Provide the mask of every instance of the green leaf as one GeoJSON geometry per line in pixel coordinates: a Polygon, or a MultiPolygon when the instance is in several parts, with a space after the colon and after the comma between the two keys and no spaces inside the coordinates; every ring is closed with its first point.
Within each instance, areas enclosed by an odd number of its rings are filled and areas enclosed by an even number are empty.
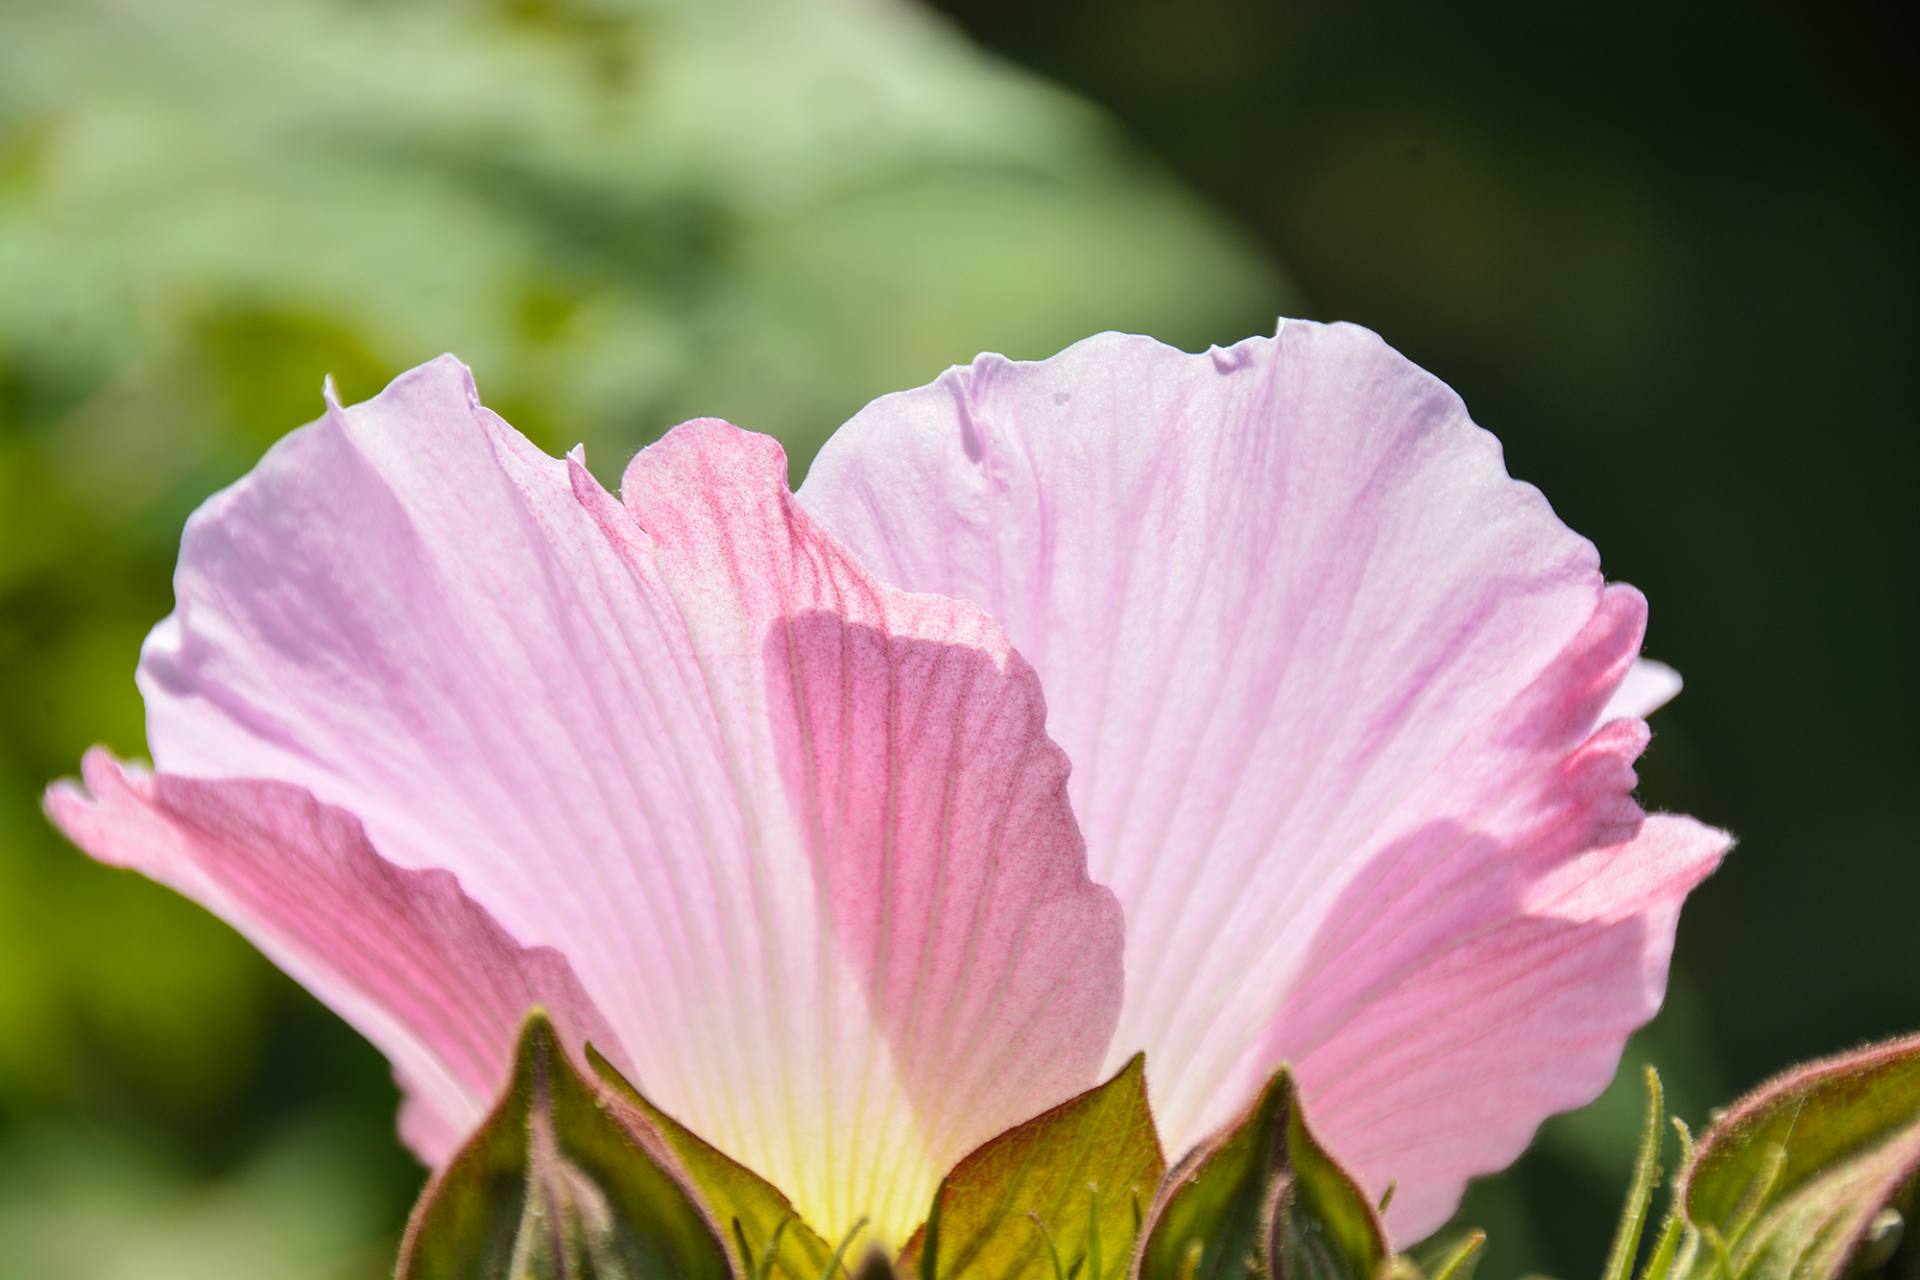
{"type": "Polygon", "coordinates": [[[903,1275],[937,1276],[938,1280],[1054,1280],[1065,1274],[1080,1280],[1113,1280],[1126,1274],[1143,1213],[1166,1169],[1147,1099],[1143,1056],[1137,1055],[1110,1080],[998,1136],[963,1159],[942,1182],[929,1223],[908,1242],[896,1268],[903,1275]]]}
{"type": "Polygon", "coordinates": [[[838,1252],[801,1219],[788,1198],[767,1181],[718,1150],[651,1102],[591,1045],[586,1056],[597,1077],[647,1118],[668,1146],[719,1225],[740,1276],[778,1277],[782,1280],[824,1280],[844,1274],[841,1262],[852,1240],[843,1241],[838,1252]]]}
{"type": "Polygon", "coordinates": [[[1182,1162],[1170,1177],[1152,1218],[1136,1274],[1143,1280],[1231,1280],[1253,1277],[1373,1280],[1392,1264],[1380,1217],[1364,1192],[1312,1136],[1287,1068],[1276,1073],[1250,1111],[1236,1125],[1182,1162]]]}
{"type": "Polygon", "coordinates": [[[473,1138],[429,1184],[412,1212],[396,1273],[400,1280],[729,1280],[733,1273],[718,1233],[691,1191],[670,1171],[647,1120],[616,1096],[583,1077],[569,1060],[545,1014],[535,1011],[523,1029],[511,1086],[473,1138]]]}
{"type": "Polygon", "coordinates": [[[1687,1217],[1704,1242],[1688,1274],[1732,1280],[1822,1280],[1842,1276],[1891,1229],[1883,1211],[1911,1185],[1920,1169],[1920,1035],[1803,1066],[1760,1088],[1734,1107],[1698,1141],[1680,1187],[1687,1217]]]}

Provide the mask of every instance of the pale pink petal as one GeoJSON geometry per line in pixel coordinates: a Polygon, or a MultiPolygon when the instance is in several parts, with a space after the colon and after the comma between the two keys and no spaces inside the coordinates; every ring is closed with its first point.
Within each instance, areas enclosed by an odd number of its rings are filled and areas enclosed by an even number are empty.
{"type": "Polygon", "coordinates": [[[563,958],[551,949],[518,947],[445,871],[402,871],[372,850],[357,819],[287,784],[252,781],[215,782],[133,773],[97,749],[84,760],[85,786],[57,783],[46,796],[49,815],[76,843],[102,862],[136,869],[209,907],[350,1022],[388,1056],[407,1095],[402,1127],[410,1145],[429,1163],[445,1158],[486,1113],[509,1074],[515,1034],[530,1007],[544,1006],[569,1044],[590,1040],[616,1054],[619,1048],[563,958]]]}
{"type": "Polygon", "coordinates": [[[1403,1239],[1423,1235],[1451,1215],[1466,1178],[1502,1168],[1524,1151],[1540,1118],[1590,1102],[1612,1079],[1622,1042],[1660,1008],[1679,909],[1687,893],[1715,868],[1729,843],[1724,834],[1685,818],[1630,813],[1631,760],[1646,740],[1638,722],[1620,721],[1568,761],[1561,812],[1545,811],[1535,831],[1507,843],[1445,827],[1426,831],[1384,854],[1322,922],[1313,952],[1254,1061],[1293,1060],[1320,1133],[1377,1191],[1398,1182],[1388,1222],[1403,1239]]]}
{"type": "MultiPolygon", "coordinates": [[[[1562,781],[1638,654],[1645,604],[1629,589],[1604,587],[1594,549],[1559,523],[1540,494],[1507,478],[1496,440],[1472,425],[1456,395],[1363,330],[1286,321],[1278,335],[1195,356],[1140,338],[1103,334],[1039,364],[984,357],[925,388],[877,400],[834,436],[816,462],[800,499],[890,583],[969,598],[990,609],[1042,675],[1052,733],[1075,763],[1070,785],[1095,877],[1117,890],[1128,917],[1127,998],[1110,1061],[1144,1048],[1162,1132],[1178,1151],[1236,1112],[1261,1074],[1286,1057],[1340,1061],[1342,1037],[1399,1012],[1472,936],[1537,919],[1535,886],[1593,847],[1543,838],[1555,814],[1584,813],[1562,781]],[[1374,939],[1370,982],[1314,972],[1328,949],[1358,931],[1374,902],[1402,923],[1374,939]],[[1323,987],[1339,1005],[1296,1014],[1323,987]]],[[[1674,921],[1669,898],[1620,892],[1607,909],[1629,923],[1638,947],[1586,946],[1553,989],[1607,1007],[1605,1036],[1569,1022],[1552,1045],[1529,1042],[1517,1103],[1461,1162],[1411,1168],[1424,1183],[1392,1220],[1403,1235],[1423,1232],[1490,1152],[1512,1153],[1548,1110],[1589,1097],[1612,1068],[1629,1027],[1648,1013],[1648,972],[1662,971],[1674,921]]],[[[1624,883],[1639,884],[1629,771],[1619,769],[1605,805],[1624,883]]],[[[1521,1050],[1499,1035],[1457,1048],[1446,1069],[1491,1074],[1521,1050]]],[[[1384,1094],[1366,1120],[1403,1135],[1422,1122],[1409,1098],[1384,1094]]],[[[1376,1191],[1399,1174],[1384,1141],[1358,1169],[1376,1191]]]]}
{"type": "Polygon", "coordinates": [[[1669,665],[1649,659],[1640,659],[1634,663],[1601,716],[1602,721],[1621,717],[1643,719],[1669,702],[1681,692],[1683,684],[1680,674],[1669,665]]]}
{"type": "Polygon", "coordinates": [[[359,816],[380,853],[406,867],[445,867],[516,938],[563,952],[656,1102],[777,1183],[829,1235],[864,1213],[897,1237],[913,1227],[946,1160],[1094,1079],[1120,1002],[1120,923],[1111,895],[1091,884],[1034,676],[977,608],[879,586],[791,502],[779,446],[719,423],[687,424],[635,460],[618,503],[574,459],[549,458],[480,405],[465,370],[448,358],[404,376],[379,397],[298,431],[190,521],[176,580],[177,610],[150,638],[140,672],[156,766],[168,774],[269,777],[299,785],[359,816]]]}

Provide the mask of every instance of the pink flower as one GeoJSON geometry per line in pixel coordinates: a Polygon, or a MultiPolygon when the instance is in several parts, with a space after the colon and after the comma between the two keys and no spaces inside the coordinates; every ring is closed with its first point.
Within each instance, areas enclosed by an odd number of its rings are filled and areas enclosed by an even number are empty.
{"type": "Polygon", "coordinates": [[[49,792],[52,817],[92,855],[165,881],[222,915],[389,1054],[404,1089],[403,1136],[429,1162],[445,1158],[491,1103],[526,1006],[543,1002],[571,1042],[595,1041],[662,1107],[782,1188],[829,1239],[864,1214],[899,1244],[956,1158],[1144,1049],[1161,1137],[1176,1156],[1233,1115],[1281,1060],[1293,1061],[1317,1130],[1375,1192],[1399,1183],[1389,1222],[1408,1239],[1444,1220],[1468,1177],[1509,1163],[1544,1116],[1591,1099],[1611,1077],[1624,1039],[1659,1006],[1680,903],[1726,851],[1727,836],[1682,817],[1644,816],[1631,796],[1646,714],[1678,688],[1670,671],[1637,662],[1646,608],[1503,462],[1451,392],[1361,329],[1287,321],[1276,336],[1197,356],[1105,334],[1038,364],[988,358],[868,407],[829,442],[797,497],[776,443],[715,421],[686,423],[632,460],[616,501],[580,462],[548,458],[480,404],[465,368],[445,357],[291,435],[189,521],[176,578],[177,608],[148,638],[139,668],[154,774],[90,753],[85,782],[49,792]]]}

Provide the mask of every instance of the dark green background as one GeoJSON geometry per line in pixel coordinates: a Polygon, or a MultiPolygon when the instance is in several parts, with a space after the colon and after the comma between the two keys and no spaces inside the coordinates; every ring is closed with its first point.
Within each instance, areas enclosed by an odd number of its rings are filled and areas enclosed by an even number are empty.
{"type": "MultiPolygon", "coordinates": [[[[1644,799],[1733,828],[1743,843],[1685,917],[1669,1008],[1628,1057],[1657,1059],[1690,1118],[1790,1061],[1920,1024],[1916,578],[1912,74],[1893,29],[1856,14],[1447,12],[1324,5],[950,2],[958,27],[903,4],[489,2],[0,0],[0,1275],[377,1277],[420,1174],[391,1141],[392,1091],[378,1056],[195,908],[74,855],[43,827],[36,796],[93,741],[142,749],[131,669],[141,635],[169,607],[168,573],[185,513],[316,408],[323,372],[354,399],[442,348],[465,355],[489,400],[551,448],[584,438],[602,476],[672,420],[709,412],[782,434],[799,462],[860,403],[988,348],[1037,357],[1098,328],[1140,329],[1191,347],[1269,329],[1276,312],[1362,321],[1451,382],[1563,516],[1652,599],[1650,649],[1688,677],[1642,768],[1644,799]]],[[[1516,1172],[1476,1189],[1467,1213],[1496,1233],[1483,1275],[1595,1273],[1624,1181],[1637,1105],[1627,1074],[1594,1109],[1553,1122],[1516,1172]]]]}

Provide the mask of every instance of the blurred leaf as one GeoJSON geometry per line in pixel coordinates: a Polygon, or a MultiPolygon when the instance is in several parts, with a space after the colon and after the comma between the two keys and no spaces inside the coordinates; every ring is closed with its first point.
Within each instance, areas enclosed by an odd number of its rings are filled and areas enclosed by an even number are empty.
{"type": "Polygon", "coordinates": [[[1704,1238],[1690,1275],[1727,1274],[1727,1280],[1821,1280],[1842,1276],[1876,1234],[1891,1229],[1881,1214],[1920,1174],[1920,1035],[1806,1065],[1758,1089],[1736,1105],[1699,1139],[1680,1189],[1688,1219],[1704,1238]]]}
{"type": "Polygon", "coordinates": [[[653,1124],[684,1170],[718,1224],[740,1275],[755,1274],[755,1267],[772,1269],[759,1274],[780,1276],[790,1280],[823,1280],[841,1272],[834,1250],[800,1217],[787,1197],[767,1181],[718,1150],[649,1101],[612,1063],[590,1045],[586,1053],[593,1072],[653,1124]],[[771,1264],[766,1258],[769,1245],[773,1248],[771,1264]]]}
{"type": "Polygon", "coordinates": [[[649,1148],[658,1140],[644,1120],[618,1097],[578,1075],[545,1015],[535,1012],[523,1030],[509,1090],[479,1131],[425,1189],[409,1225],[396,1275],[401,1280],[728,1280],[734,1275],[719,1236],[694,1196],[649,1148]]]}
{"type": "Polygon", "coordinates": [[[349,1108],[334,1107],[307,1115],[277,1131],[243,1162],[204,1182],[184,1183],[161,1151],[140,1142],[130,1126],[103,1132],[99,1125],[70,1126],[37,1118],[10,1132],[10,1158],[0,1162],[0,1275],[9,1280],[224,1280],[228,1277],[280,1280],[366,1280],[391,1275],[395,1233],[389,1220],[391,1185],[380,1163],[392,1147],[391,1116],[368,1117],[349,1108]]]}
{"type": "Polygon", "coordinates": [[[902,1252],[897,1269],[907,1276],[920,1275],[932,1249],[932,1273],[940,1280],[1054,1280],[1063,1273],[1094,1280],[1126,1275],[1143,1215],[1166,1169],[1148,1103],[1143,1056],[1137,1055],[1110,1080],[998,1136],[964,1158],[943,1181],[936,1197],[940,1212],[937,1242],[927,1227],[916,1233],[902,1252]]]}
{"type": "Polygon", "coordinates": [[[381,378],[448,348],[470,361],[491,401],[552,448],[583,438],[622,457],[678,417],[714,413],[787,436],[798,466],[835,424],[877,393],[919,383],[985,347],[1037,356],[1103,327],[1141,329],[1197,345],[1270,325],[1289,297],[1277,273],[1082,103],[987,59],[920,6],[857,6],[837,0],[529,3],[180,0],[162,13],[99,0],[10,11],[0,70],[0,279],[0,404],[58,424],[108,395],[110,428],[130,440],[237,433],[251,443],[314,416],[321,374],[381,378]]]}
{"type": "Polygon", "coordinates": [[[1150,1221],[1138,1271],[1141,1280],[1237,1280],[1242,1277],[1283,1277],[1287,1280],[1372,1280],[1391,1265],[1391,1254],[1378,1213],[1353,1178],[1326,1152],[1309,1130],[1290,1072],[1283,1066],[1244,1118],[1173,1169],[1150,1221]]]}

